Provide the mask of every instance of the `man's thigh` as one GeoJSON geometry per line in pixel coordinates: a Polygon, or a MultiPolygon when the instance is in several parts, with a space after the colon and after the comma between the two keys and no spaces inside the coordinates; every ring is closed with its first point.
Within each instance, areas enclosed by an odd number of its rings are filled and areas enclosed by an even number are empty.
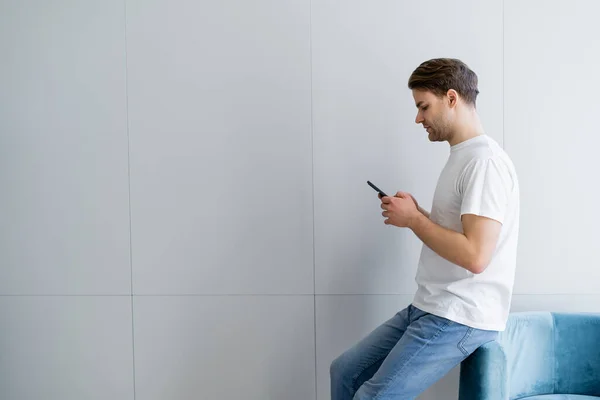
{"type": "Polygon", "coordinates": [[[409,326],[409,314],[410,306],[396,313],[396,314],[373,330],[350,348],[343,353],[334,360],[331,366],[332,379],[343,377],[346,382],[343,384],[350,384],[355,390],[367,380],[371,378],[376,371],[380,368],[381,364],[398,342],[409,326]],[[337,377],[332,375],[343,375],[337,377]]]}
{"type": "Polygon", "coordinates": [[[391,351],[372,378],[365,382],[356,393],[355,400],[396,399],[413,399],[445,375],[481,345],[496,338],[498,332],[478,330],[431,314],[426,314],[409,325],[404,334],[391,351]]]}

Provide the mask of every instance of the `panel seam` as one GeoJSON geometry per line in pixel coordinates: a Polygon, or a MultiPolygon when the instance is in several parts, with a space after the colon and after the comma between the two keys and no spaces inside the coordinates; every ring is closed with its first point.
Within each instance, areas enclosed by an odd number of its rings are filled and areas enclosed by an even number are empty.
{"type": "Polygon", "coordinates": [[[317,314],[316,275],[315,220],[315,174],[314,151],[314,118],[313,95],[313,43],[312,32],[313,28],[312,23],[312,11],[313,1],[309,0],[309,76],[310,83],[309,90],[310,94],[309,98],[310,104],[310,138],[311,144],[310,148],[311,152],[311,185],[312,207],[312,241],[313,285],[313,322],[314,334],[313,338],[314,342],[314,391],[315,399],[318,399],[318,374],[317,370],[318,366],[317,359],[317,314]]]}
{"type": "Polygon", "coordinates": [[[131,148],[130,131],[129,108],[129,96],[128,73],[128,63],[127,12],[127,0],[124,0],[124,29],[125,51],[125,77],[126,117],[127,147],[127,163],[128,185],[128,203],[129,225],[129,253],[130,275],[130,292],[131,326],[132,360],[132,372],[133,394],[133,399],[136,400],[136,380],[135,345],[134,314],[134,300],[133,279],[132,234],[131,179],[131,148]]]}

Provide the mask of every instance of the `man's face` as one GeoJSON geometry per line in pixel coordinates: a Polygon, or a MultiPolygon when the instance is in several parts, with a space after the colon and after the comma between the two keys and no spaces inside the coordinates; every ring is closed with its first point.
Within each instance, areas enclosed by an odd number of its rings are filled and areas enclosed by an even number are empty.
{"type": "Polygon", "coordinates": [[[437,96],[429,91],[413,89],[412,93],[418,110],[415,122],[418,124],[422,124],[428,133],[429,140],[435,142],[448,140],[452,137],[450,114],[444,99],[437,96]]]}

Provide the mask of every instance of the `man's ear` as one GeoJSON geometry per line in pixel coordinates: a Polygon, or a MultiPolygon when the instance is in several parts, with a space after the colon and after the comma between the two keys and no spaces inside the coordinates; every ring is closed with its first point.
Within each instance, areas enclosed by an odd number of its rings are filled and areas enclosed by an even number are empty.
{"type": "Polygon", "coordinates": [[[449,89],[447,93],[448,104],[451,108],[457,105],[458,99],[458,93],[453,89],[449,89]]]}

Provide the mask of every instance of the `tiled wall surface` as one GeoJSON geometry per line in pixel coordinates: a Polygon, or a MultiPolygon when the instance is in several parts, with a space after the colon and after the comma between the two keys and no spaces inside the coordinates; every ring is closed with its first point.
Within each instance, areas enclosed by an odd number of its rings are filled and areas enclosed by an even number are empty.
{"type": "MultiPolygon", "coordinates": [[[[595,111],[600,106],[598,81],[590,78],[600,61],[597,50],[599,4],[593,0],[562,1],[472,0],[416,2],[395,1],[275,0],[196,2],[185,0],[56,0],[5,0],[0,3],[0,273],[0,397],[6,400],[142,400],[183,399],[329,400],[329,365],[334,357],[411,301],[420,242],[411,232],[384,226],[375,192],[365,184],[369,179],[386,191],[409,190],[426,209],[430,205],[436,180],[448,154],[447,144],[431,144],[415,121],[416,109],[406,80],[421,61],[442,55],[464,59],[479,75],[481,96],[477,105],[488,133],[502,144],[515,161],[522,184],[521,238],[513,310],[600,311],[596,205],[600,196],[597,181],[599,140],[595,111]]],[[[419,398],[423,400],[456,399],[458,370],[454,370],[419,398]]]]}

